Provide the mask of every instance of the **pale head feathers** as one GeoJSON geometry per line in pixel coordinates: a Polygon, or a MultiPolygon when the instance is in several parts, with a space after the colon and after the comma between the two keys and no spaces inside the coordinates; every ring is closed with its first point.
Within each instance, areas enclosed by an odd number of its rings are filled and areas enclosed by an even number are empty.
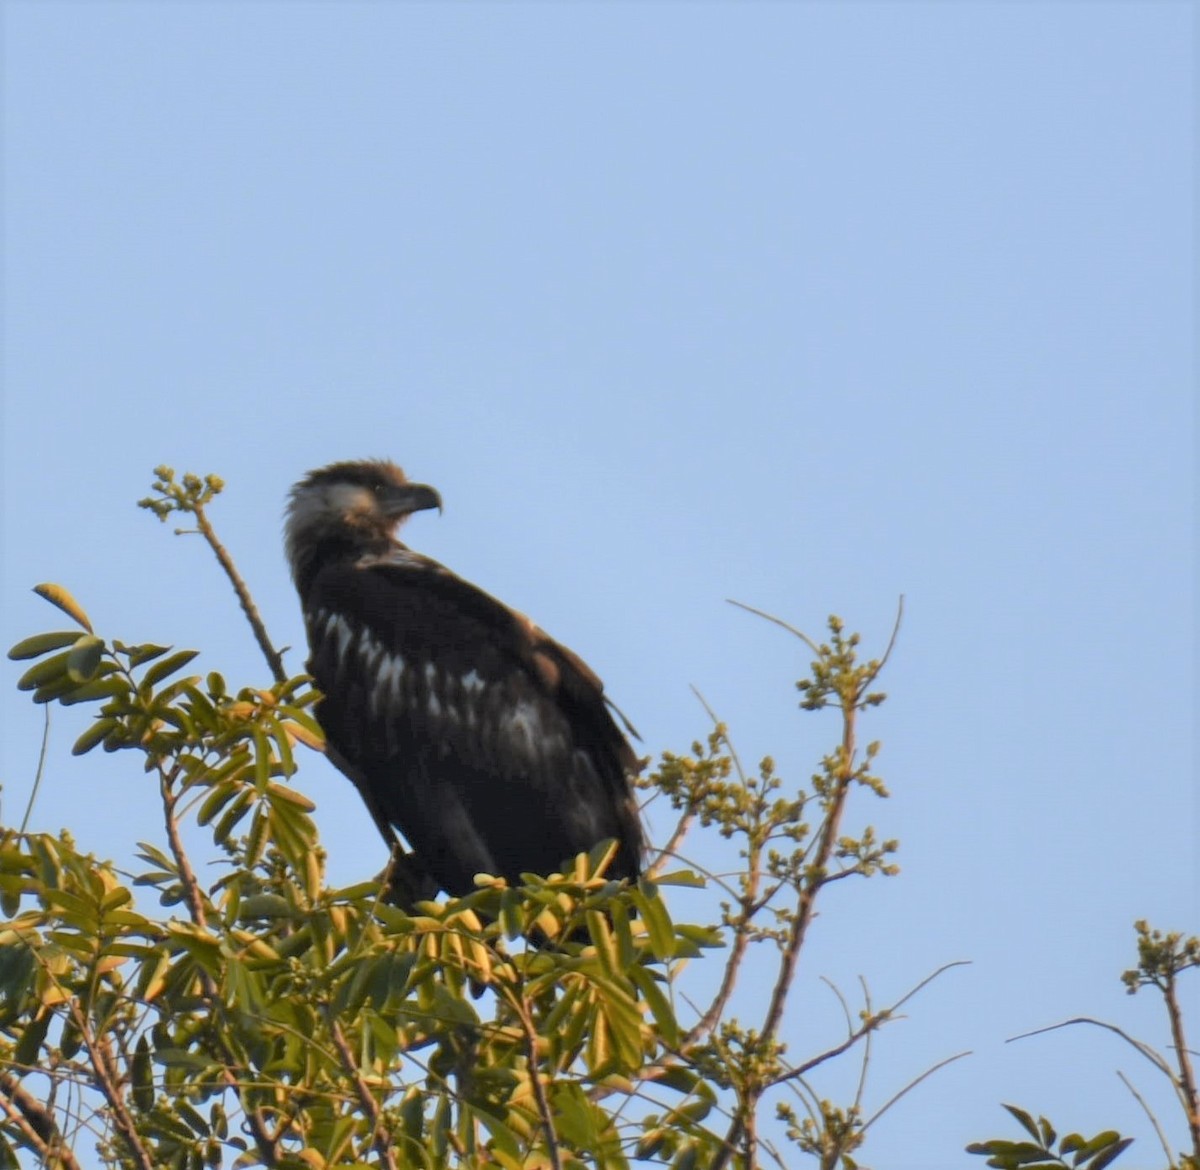
{"type": "Polygon", "coordinates": [[[413,512],[441,506],[440,496],[431,486],[409,482],[402,469],[388,460],[341,461],[311,472],[292,489],[285,517],[285,544],[294,579],[299,582],[317,551],[323,546],[335,545],[351,552],[380,551],[392,543],[396,529],[413,512]]]}

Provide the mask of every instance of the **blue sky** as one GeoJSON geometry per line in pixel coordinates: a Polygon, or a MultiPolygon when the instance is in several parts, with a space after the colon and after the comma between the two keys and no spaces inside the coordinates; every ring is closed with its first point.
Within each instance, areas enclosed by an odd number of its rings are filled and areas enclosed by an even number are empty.
{"type": "MultiPolygon", "coordinates": [[[[1133,961],[1133,919],[1198,930],[1195,736],[1194,7],[1188,3],[1036,4],[77,4],[5,3],[5,316],[2,621],[4,645],[57,622],[28,587],[49,579],[71,588],[106,636],[203,647],[202,664],[242,683],[268,677],[228,589],[198,541],[178,539],[136,507],[158,462],[227,479],[214,516],[280,644],[304,639],[278,536],[285,491],[305,470],[339,458],[385,454],[443,492],[445,514],[415,519],[408,541],[528,613],[594,664],[653,752],[684,749],[707,729],[692,684],[727,722],[744,759],[770,754],[799,783],[835,739],[833,723],[797,713],[792,683],[807,667],[799,643],[724,602],[738,598],[818,635],[831,611],[882,649],[901,593],[906,617],[885,685],[892,699],[867,725],[893,796],[854,814],[902,841],[900,878],[833,887],[803,960],[789,1039],[797,1056],[836,1036],[840,1014],[820,975],[852,991],[861,973],[882,1002],[949,960],[973,960],[926,991],[872,1054],[868,1109],[946,1054],[975,1053],[909,1094],[873,1131],[863,1162],[898,1169],[971,1165],[962,1145],[1007,1129],[999,1101],[1017,1101],[1081,1131],[1112,1125],[1139,1138],[1131,1164],[1157,1164],[1155,1137],[1116,1068],[1173,1120],[1166,1087],[1110,1036],[1077,1030],[1005,1045],[1009,1036],[1080,1013],[1109,1018],[1162,1048],[1169,1040],[1152,1000],[1125,998],[1117,975],[1133,961]]],[[[85,715],[57,712],[35,828],[70,826],[88,849],[121,859],[157,830],[153,796],[131,760],[68,757],[85,715]]],[[[376,869],[371,826],[349,786],[317,760],[297,780],[315,799],[335,881],[376,869]]],[[[4,820],[20,820],[36,765],[41,727],[9,666],[0,699],[4,820]]]]}

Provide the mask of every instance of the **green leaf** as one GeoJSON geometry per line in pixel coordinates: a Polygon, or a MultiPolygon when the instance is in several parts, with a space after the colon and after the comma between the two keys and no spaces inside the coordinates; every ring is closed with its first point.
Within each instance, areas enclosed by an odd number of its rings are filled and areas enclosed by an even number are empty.
{"type": "Polygon", "coordinates": [[[1111,1147],[1095,1158],[1089,1165],[1089,1170],[1104,1170],[1132,1144],[1133,1139],[1128,1138],[1116,1140],[1111,1147]]]}
{"type": "Polygon", "coordinates": [[[254,779],[255,787],[260,795],[265,794],[270,778],[272,758],[270,747],[265,733],[260,728],[255,727],[252,732],[252,736],[254,747],[254,779]]]}
{"type": "Polygon", "coordinates": [[[141,679],[141,687],[146,688],[152,688],[165,678],[181,669],[197,657],[199,652],[194,650],[180,651],[157,663],[149,669],[141,679]]]}
{"type": "Polygon", "coordinates": [[[245,865],[252,866],[257,864],[261,857],[266,845],[270,820],[268,811],[260,804],[255,810],[245,844],[245,865]]]}
{"type": "Polygon", "coordinates": [[[236,784],[224,780],[214,785],[208,796],[203,801],[197,813],[197,823],[201,825],[207,825],[240,791],[236,784]]]}
{"type": "Polygon", "coordinates": [[[67,1060],[73,1059],[83,1045],[83,1039],[78,1027],[72,1017],[68,1016],[65,1020],[58,1045],[61,1056],[67,1060]]]}
{"type": "Polygon", "coordinates": [[[658,960],[663,961],[674,957],[676,951],[676,942],[673,928],[666,906],[656,892],[647,893],[647,889],[654,891],[649,883],[641,882],[638,887],[632,891],[633,898],[640,911],[648,933],[651,951],[658,960]]]}
{"type": "Polygon", "coordinates": [[[699,1148],[694,1144],[689,1144],[682,1149],[672,1163],[672,1170],[694,1170],[698,1163],[699,1155],[699,1148]]]}
{"type": "Polygon", "coordinates": [[[315,802],[297,790],[288,786],[272,782],[267,786],[267,794],[272,803],[283,803],[293,806],[306,813],[314,811],[316,807],[315,802]]]}
{"type": "Polygon", "coordinates": [[[154,644],[141,644],[127,648],[129,664],[130,668],[137,668],[159,657],[171,648],[154,644]]]}
{"type": "Polygon", "coordinates": [[[69,690],[58,698],[64,707],[126,694],[128,690],[128,684],[124,679],[117,677],[103,677],[82,684],[69,690]]]}
{"type": "Polygon", "coordinates": [[[616,943],[608,920],[604,914],[598,911],[587,911],[586,916],[588,932],[601,966],[609,977],[618,978],[619,974],[616,943]]]}
{"type": "Polygon", "coordinates": [[[656,981],[652,972],[643,966],[635,965],[628,969],[628,975],[638,988],[653,1017],[660,1037],[669,1047],[677,1047],[680,1038],[679,1026],[667,996],[656,981]]]}
{"type": "Polygon", "coordinates": [[[70,650],[67,661],[67,672],[73,681],[80,683],[87,682],[95,675],[105,649],[105,642],[93,634],[79,639],[70,650]]]}
{"type": "Polygon", "coordinates": [[[112,718],[97,718],[95,722],[78,738],[72,748],[72,755],[79,756],[85,754],[99,744],[112,732],[121,727],[120,721],[112,718]]]}
{"type": "Polygon", "coordinates": [[[8,658],[12,660],[21,660],[39,657],[51,651],[75,644],[80,638],[78,631],[57,631],[35,635],[16,644],[8,651],[8,658]]]}
{"type": "Polygon", "coordinates": [[[32,1067],[39,1064],[38,1056],[54,1014],[51,1010],[45,1008],[25,1027],[14,1053],[14,1063],[18,1066],[32,1067]]]}
{"type": "Polygon", "coordinates": [[[137,1108],[143,1112],[148,1112],[153,1108],[155,1099],[150,1045],[145,1034],[138,1039],[131,1065],[133,1099],[137,1108]]]}
{"type": "Polygon", "coordinates": [[[94,633],[91,623],[85,612],[66,589],[56,584],[50,583],[43,583],[34,587],[34,592],[60,609],[90,633],[94,633]]]}
{"type": "Polygon", "coordinates": [[[1037,1142],[1041,1143],[1041,1134],[1031,1115],[1023,1109],[1013,1105],[1003,1104],[1003,1108],[1011,1114],[1032,1137],[1037,1142]]]}
{"type": "Polygon", "coordinates": [[[277,720],[273,719],[268,723],[268,730],[278,749],[278,755],[283,776],[290,776],[296,771],[290,740],[285,726],[277,720]]]}
{"type": "Polygon", "coordinates": [[[681,870],[666,874],[657,874],[654,878],[654,884],[659,885],[678,886],[690,888],[705,888],[707,883],[701,875],[689,870],[681,870]]]}
{"type": "Polygon", "coordinates": [[[52,681],[58,680],[66,676],[69,651],[63,651],[34,665],[21,676],[17,684],[18,689],[24,691],[37,689],[52,681]]]}

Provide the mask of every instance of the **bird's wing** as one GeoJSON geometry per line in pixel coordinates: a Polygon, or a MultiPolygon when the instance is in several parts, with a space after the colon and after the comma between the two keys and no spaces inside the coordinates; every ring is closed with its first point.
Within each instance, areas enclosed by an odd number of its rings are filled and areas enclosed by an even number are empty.
{"type": "Polygon", "coordinates": [[[318,712],[331,743],[353,768],[368,805],[379,809],[398,826],[445,887],[459,892],[470,887],[471,874],[483,870],[515,878],[523,869],[545,872],[605,837],[617,837],[622,850],[612,872],[625,877],[637,873],[643,839],[627,781],[637,759],[606,709],[601,682],[580,659],[522,616],[427,558],[400,549],[395,556],[329,566],[317,575],[305,601],[313,675],[325,696],[318,712]]]}

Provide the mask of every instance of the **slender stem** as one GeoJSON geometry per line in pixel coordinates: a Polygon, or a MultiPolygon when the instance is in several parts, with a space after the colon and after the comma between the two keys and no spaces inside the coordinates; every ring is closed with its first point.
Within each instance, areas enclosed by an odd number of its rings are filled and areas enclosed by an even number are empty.
{"type": "Polygon", "coordinates": [[[758,1143],[757,1124],[757,1111],[751,1108],[746,1115],[742,1142],[745,1170],[757,1170],[758,1165],[757,1152],[758,1143]]]}
{"type": "Polygon", "coordinates": [[[816,857],[811,870],[801,889],[797,911],[792,923],[780,968],[761,1032],[765,1041],[773,1038],[779,1027],[794,974],[797,960],[814,913],[817,895],[827,879],[826,870],[834,849],[853,774],[853,762],[856,745],[856,707],[849,700],[843,708],[843,728],[841,770],[820,836],[816,857]]]}
{"type": "Polygon", "coordinates": [[[82,1170],[73,1152],[67,1145],[49,1108],[34,1098],[22,1085],[18,1078],[7,1072],[0,1072],[0,1106],[12,1125],[44,1164],[58,1166],[63,1170],[82,1170]]]}
{"type": "Polygon", "coordinates": [[[645,873],[648,878],[653,879],[662,869],[669,859],[675,855],[680,844],[689,831],[696,815],[691,809],[686,809],[680,817],[673,832],[667,842],[658,852],[657,856],[645,873]]]}
{"type": "MultiPolygon", "coordinates": [[[[733,993],[742,963],[747,953],[751,937],[751,920],[770,898],[759,900],[762,872],[762,856],[763,842],[752,830],[747,837],[745,878],[738,899],[740,914],[734,924],[734,940],[718,992],[703,1015],[686,1035],[682,1046],[685,1051],[713,1030],[733,993]]],[[[747,778],[736,749],[727,735],[722,735],[722,741],[729,754],[743,789],[747,787],[747,778]]],[[[721,727],[721,721],[704,696],[693,685],[692,690],[716,728],[721,727]]]]}
{"type": "Polygon", "coordinates": [[[25,834],[43,777],[47,753],[50,729],[50,706],[47,702],[44,706],[44,728],[38,762],[33,785],[20,829],[21,834],[25,834]]]}
{"type": "Polygon", "coordinates": [[[1179,1090],[1182,1097],[1192,1143],[1193,1158],[1200,1159],[1200,1098],[1197,1094],[1197,1087],[1184,1032],[1182,1015],[1177,998],[1174,971],[1168,973],[1163,992],[1169,1016],[1173,1042],[1179,1067],[1179,1090]]]}
{"type": "Polygon", "coordinates": [[[1152,1126],[1163,1150],[1169,1167],[1173,1167],[1175,1163],[1175,1157],[1157,1118],[1144,1099],[1130,1080],[1119,1069],[1116,1074],[1137,1102],[1141,1106],[1152,1126]]]}
{"type": "Polygon", "coordinates": [[[687,1033],[682,1047],[685,1051],[710,1032],[720,1018],[733,992],[741,965],[747,952],[751,934],[750,922],[761,873],[756,850],[751,847],[747,873],[747,886],[740,901],[741,913],[734,927],[734,940],[723,974],[722,982],[717,993],[702,1017],[687,1033]]]}
{"type": "Polygon", "coordinates": [[[562,1162],[552,1113],[541,1077],[536,1045],[537,1034],[529,1012],[529,1003],[522,991],[514,990],[505,995],[521,1024],[525,1045],[527,1063],[531,1086],[546,1139],[547,1155],[551,1170],[562,1170],[562,1162]]]}
{"type": "Polygon", "coordinates": [[[350,1049],[337,1019],[329,1012],[331,1036],[339,1054],[345,1071],[352,1079],[359,1102],[371,1125],[371,1141],[380,1158],[380,1164],[387,1170],[397,1170],[392,1141],[381,1121],[381,1113],[379,1105],[363,1077],[350,1049]]]}
{"type": "Polygon", "coordinates": [[[965,1050],[943,1059],[927,1069],[897,1092],[868,1119],[861,1125],[864,1132],[880,1117],[885,1113],[897,1102],[926,1079],[946,1066],[972,1054],[970,1050],[965,1050]]]}
{"type": "MultiPolygon", "coordinates": [[[[207,929],[207,918],[200,887],[180,837],[175,810],[177,796],[171,790],[171,777],[160,767],[160,788],[163,801],[165,827],[170,850],[178,870],[190,916],[194,924],[203,929],[207,929]]],[[[277,1164],[279,1153],[279,1134],[272,1135],[260,1110],[247,1104],[238,1074],[238,1068],[227,1049],[222,1046],[221,1059],[225,1083],[236,1092],[245,1110],[247,1122],[263,1162],[268,1168],[277,1164]]],[[[205,995],[213,1005],[218,1002],[218,988],[211,975],[201,969],[200,978],[205,995]]]]}
{"type": "Polygon", "coordinates": [[[215,554],[219,563],[231,582],[259,645],[277,682],[283,683],[287,678],[281,655],[273,646],[261,617],[245,583],[228,552],[218,538],[201,505],[196,505],[193,510],[198,529],[215,554]]]}
{"type": "Polygon", "coordinates": [[[97,1042],[77,1000],[73,998],[68,1001],[70,1015],[88,1053],[92,1071],[97,1084],[109,1107],[113,1121],[133,1160],[140,1170],[155,1170],[155,1165],[143,1144],[127,1105],[119,1089],[119,1076],[110,1063],[110,1054],[103,1045],[97,1042]]]}
{"type": "MultiPolygon", "coordinates": [[[[773,1041],[781,1021],[800,952],[815,910],[816,897],[827,879],[825,872],[833,852],[848,793],[853,777],[853,763],[856,746],[855,723],[860,692],[856,689],[853,693],[842,697],[843,726],[840,767],[820,836],[815,858],[799,892],[797,909],[789,930],[778,974],[760,1032],[761,1042],[764,1046],[773,1041]]],[[[713,1161],[711,1170],[724,1170],[735,1153],[746,1132],[750,1117],[756,1110],[760,1092],[740,1104],[724,1142],[713,1161]]]]}
{"type": "Polygon", "coordinates": [[[207,928],[206,914],[198,882],[182,843],[175,814],[176,795],[171,792],[169,776],[160,769],[160,787],[164,808],[164,820],[169,846],[178,870],[190,916],[197,927],[207,928]]]}

